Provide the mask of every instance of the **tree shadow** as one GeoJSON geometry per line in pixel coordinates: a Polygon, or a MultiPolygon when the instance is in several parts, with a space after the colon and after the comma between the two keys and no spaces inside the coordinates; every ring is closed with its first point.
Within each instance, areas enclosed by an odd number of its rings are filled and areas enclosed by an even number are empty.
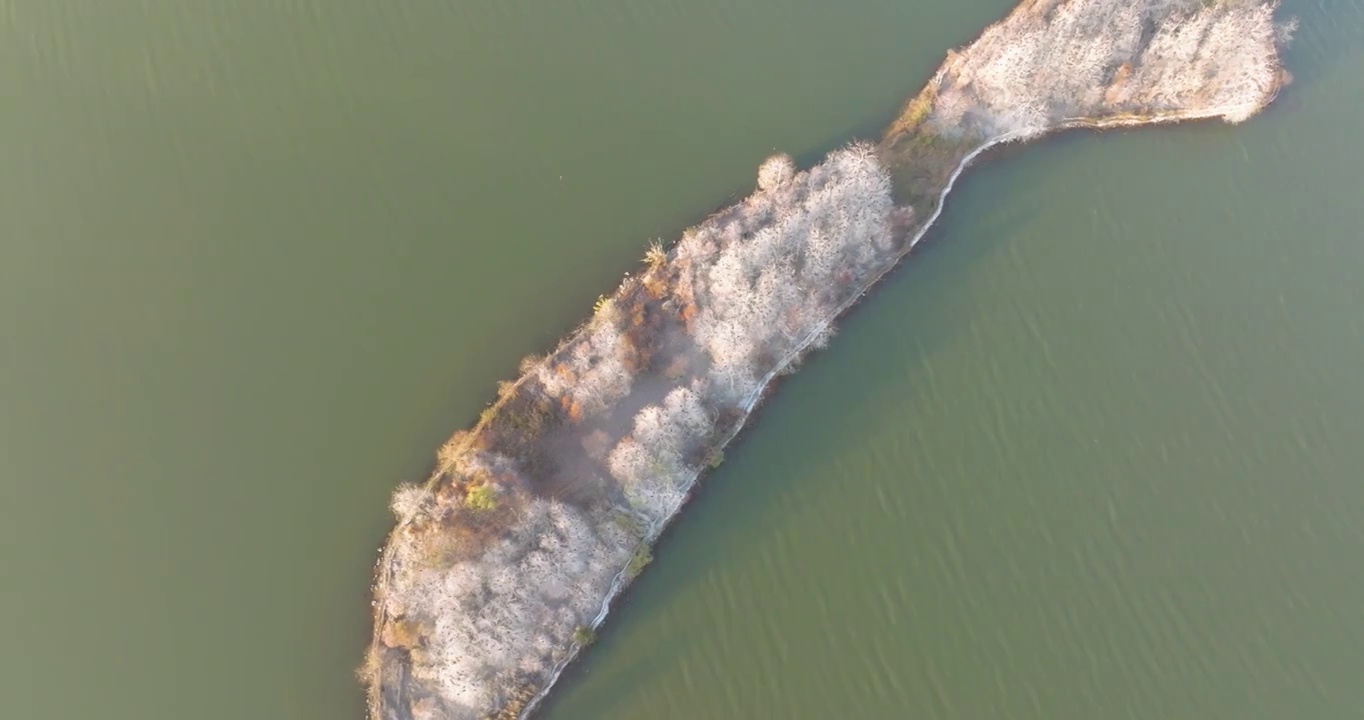
{"type": "MultiPolygon", "coordinates": [[[[532,717],[559,720],[571,720],[608,717],[640,688],[645,686],[654,678],[672,669],[693,644],[682,632],[674,632],[652,643],[647,657],[633,661],[621,670],[611,671],[592,665],[592,655],[598,652],[611,652],[616,644],[619,631],[613,621],[628,607],[616,607],[606,622],[599,628],[597,640],[567,667],[554,687],[534,713],[532,717]],[[564,690],[572,686],[576,690],[570,698],[564,690]],[[588,674],[593,674],[592,683],[583,682],[588,674]]],[[[616,602],[628,601],[629,589],[616,602]]]]}
{"type": "Polygon", "coordinates": [[[1026,199],[967,225],[962,214],[988,200],[974,193],[984,176],[993,175],[994,183],[1017,187],[1021,178],[1008,177],[1001,184],[999,175],[1023,175],[1023,153],[1038,153],[1038,146],[1051,150],[1104,140],[1116,131],[1066,131],[1030,143],[1001,146],[982,155],[964,174],[945,202],[943,214],[912,253],[839,322],[841,336],[862,336],[859,342],[845,345],[836,337],[828,350],[814,353],[794,376],[780,380],[749,420],[740,436],[725,450],[730,460],[702,480],[681,516],[661,536],[655,550],[656,561],[646,573],[650,599],[662,601],[635,612],[620,613],[614,619],[621,626],[655,616],[731,554],[735,545],[763,539],[771,530],[770,518],[783,510],[782,496],[788,489],[771,470],[756,463],[772,460],[771,448],[782,446],[785,417],[819,413],[821,430],[817,438],[802,440],[801,456],[808,457],[824,446],[832,453],[858,443],[864,426],[856,421],[861,409],[884,401],[879,388],[896,384],[897,401],[910,406],[927,405],[926,387],[914,384],[903,389],[903,376],[923,377],[940,352],[969,327],[964,317],[953,312],[921,312],[917,300],[956,292],[963,298],[939,309],[967,301],[960,284],[973,268],[1007,247],[1009,239],[1035,219],[1046,199],[1039,190],[1019,189],[1026,199]],[[912,346],[867,359],[867,333],[882,329],[887,308],[867,313],[864,303],[884,305],[893,298],[898,306],[910,308],[912,346]],[[833,378],[843,373],[859,373],[861,382],[842,383],[833,378]],[[761,446],[769,448],[755,453],[748,449],[761,446]],[[953,237],[969,230],[971,237],[953,237]]]}
{"type": "MultiPolygon", "coordinates": [[[[620,627],[656,615],[731,554],[734,544],[765,536],[771,524],[765,519],[781,510],[780,495],[788,489],[766,469],[753,464],[772,454],[744,452],[750,447],[783,443],[781,423],[766,420],[818,412],[822,429],[815,442],[830,449],[846,447],[857,439],[859,409],[880,400],[879,388],[898,382],[906,374],[919,376],[945,346],[967,328],[962,315],[913,312],[914,349],[883,354],[868,362],[866,357],[849,355],[865,349],[866,339],[844,348],[836,337],[829,349],[813,354],[796,374],[779,382],[749,420],[742,434],[725,451],[733,458],[702,480],[682,514],[664,533],[655,547],[655,562],[640,580],[649,583],[650,606],[620,608],[606,627],[620,627]],[[861,373],[860,383],[829,382],[832,377],[850,372],[861,373]],[[726,529],[722,534],[706,531],[716,526],[726,529]]],[[[864,303],[883,304],[893,298],[911,307],[918,307],[913,298],[939,296],[959,289],[961,279],[978,264],[1004,248],[1013,231],[1030,223],[1039,211],[1040,203],[1023,203],[972,226],[973,238],[950,238],[961,224],[963,208],[953,199],[960,194],[971,195],[972,171],[968,171],[948,199],[942,216],[920,244],[887,278],[866,294],[864,303]]],[[[843,335],[860,335],[872,331],[887,309],[870,314],[860,302],[839,323],[843,335]]],[[[992,152],[980,160],[992,166],[987,172],[1009,172],[1008,164],[992,152]]],[[[918,386],[897,392],[908,403],[921,403],[926,399],[918,386]]],[[[998,155],[1011,158],[1017,150],[1006,147],[998,155]]],[[[660,663],[649,663],[650,674],[658,672],[660,663]]],[[[801,455],[809,455],[808,444],[801,455]]]]}
{"type": "MultiPolygon", "coordinates": [[[[1008,212],[991,214],[970,225],[971,237],[952,237],[963,230],[963,199],[970,199],[983,174],[1016,173],[1019,153],[1036,153],[1035,145],[1049,147],[1094,141],[1095,131],[1069,131],[1030,143],[998,147],[976,159],[945,202],[943,214],[901,266],[867,294],[866,302],[885,304],[891,296],[911,307],[913,345],[870,359],[855,356],[836,339],[829,350],[813,354],[794,377],[781,380],[747,423],[745,431],[726,449],[732,460],[702,480],[684,513],[660,538],[655,553],[658,559],[641,580],[649,582],[650,605],[631,607],[618,607],[602,630],[610,636],[629,625],[655,617],[734,551],[733,546],[767,535],[771,517],[782,510],[781,495],[787,490],[769,469],[758,466],[758,456],[772,457],[772,452],[743,452],[754,446],[780,447],[782,424],[769,417],[818,412],[821,422],[818,446],[836,449],[857,441],[859,409],[883,401],[879,388],[901,382],[904,376],[922,376],[940,352],[969,327],[960,314],[920,311],[915,299],[960,291],[960,284],[973,268],[1006,247],[1009,236],[1035,219],[1044,197],[1010,205],[1008,212]],[[835,374],[859,372],[857,383],[828,382],[835,374]]],[[[1312,62],[1295,69],[1295,56],[1305,50],[1290,48],[1287,63],[1299,77],[1270,110],[1285,104],[1291,113],[1297,92],[1315,82],[1316,70],[1342,61],[1362,30],[1359,24],[1331,23],[1330,18],[1361,6],[1357,0],[1326,0],[1312,6],[1302,0],[1287,0],[1283,16],[1295,15],[1313,33],[1312,62]]],[[[691,643],[676,637],[656,644],[648,658],[580,691],[573,704],[604,715],[651,678],[670,671],[691,643]]],[[[860,303],[838,322],[843,335],[861,335],[860,347],[886,310],[868,314],[860,303]]],[[[923,406],[928,398],[924,388],[912,383],[909,389],[896,388],[897,399],[911,406],[923,406]]],[[[556,691],[547,699],[538,716],[569,720],[556,691]]],[[[575,663],[559,682],[567,687],[593,668],[589,657],[575,663]]],[[[844,141],[801,153],[799,164],[807,167],[844,141]]],[[[882,124],[856,128],[855,137],[873,137],[882,124]]],[[[805,444],[801,454],[808,457],[812,448],[805,444]]]]}
{"type": "Polygon", "coordinates": [[[1359,48],[1364,42],[1364,4],[1358,0],[1285,0],[1278,16],[1282,18],[1295,17],[1299,23],[1294,40],[1284,53],[1285,67],[1294,75],[1294,81],[1281,91],[1280,97],[1264,111],[1271,115],[1278,112],[1293,112],[1302,106],[1301,94],[1305,90],[1313,87],[1329,74],[1323,71],[1343,62],[1350,50],[1359,48]]]}

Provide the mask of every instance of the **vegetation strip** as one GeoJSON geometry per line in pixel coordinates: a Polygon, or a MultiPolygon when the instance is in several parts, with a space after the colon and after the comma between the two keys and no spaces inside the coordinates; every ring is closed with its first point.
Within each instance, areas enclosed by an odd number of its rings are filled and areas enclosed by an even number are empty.
{"type": "Polygon", "coordinates": [[[471,430],[458,433],[439,451],[437,469],[423,486],[403,486],[393,497],[398,522],[376,564],[373,640],[362,669],[373,720],[518,718],[528,716],[579,650],[591,643],[613,600],[650,562],[649,547],[682,506],[699,475],[716,464],[776,376],[794,370],[804,353],[827,342],[836,320],[923,238],[960,173],[987,148],[1069,127],[1114,127],[1216,117],[1239,123],[1270,103],[1287,78],[1278,60],[1292,25],[1274,21],[1276,3],[1254,0],[1027,0],[968,47],[953,53],[877,144],[855,143],[802,172],[784,155],[763,162],[754,194],[688,230],[672,248],[650,247],[643,269],[599,301],[591,318],[544,358],[530,358],[471,430]]]}

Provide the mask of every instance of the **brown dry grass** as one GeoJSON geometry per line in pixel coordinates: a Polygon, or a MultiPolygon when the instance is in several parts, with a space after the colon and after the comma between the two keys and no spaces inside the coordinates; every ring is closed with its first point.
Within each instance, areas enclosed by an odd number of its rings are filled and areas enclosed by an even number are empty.
{"type": "Polygon", "coordinates": [[[391,648],[410,650],[419,646],[427,631],[416,621],[408,619],[395,620],[391,619],[384,625],[381,635],[381,642],[391,648]]]}
{"type": "Polygon", "coordinates": [[[916,217],[923,218],[930,217],[937,206],[939,196],[953,171],[981,140],[977,138],[947,138],[930,132],[924,127],[915,125],[913,130],[889,133],[879,148],[882,160],[891,174],[895,188],[897,204],[911,206],[916,217]]]}

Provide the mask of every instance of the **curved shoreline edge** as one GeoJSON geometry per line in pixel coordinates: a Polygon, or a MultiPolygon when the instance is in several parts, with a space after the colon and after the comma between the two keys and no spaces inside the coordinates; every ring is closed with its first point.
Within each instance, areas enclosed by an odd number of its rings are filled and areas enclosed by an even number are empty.
{"type": "MultiPolygon", "coordinates": [[[[743,404],[744,414],[738,425],[720,445],[725,447],[738,436],[761,401],[772,387],[773,382],[791,363],[801,359],[821,332],[841,318],[861,301],[870,290],[898,268],[934,225],[942,212],[947,198],[961,174],[972,165],[976,158],[994,148],[1023,139],[1016,136],[1004,135],[985,142],[959,162],[938,198],[938,206],[910,241],[908,248],[889,266],[861,286],[853,298],[840,308],[816,331],[804,338],[798,349],[790,353],[762,379],[762,386],[743,404]]],[[[1102,130],[1188,122],[1218,118],[1226,114],[1221,109],[1208,112],[1191,113],[1185,116],[1171,115],[1125,120],[1092,120],[1077,118],[1045,131],[1043,136],[1074,129],[1102,130]]],[[[530,700],[518,716],[518,720],[528,720],[548,696],[563,673],[585,648],[580,646],[554,668],[545,687],[530,700]]],[[[617,575],[590,628],[594,630],[600,627],[608,616],[614,603],[630,584],[626,579],[627,569],[623,569],[617,575]]],[[[640,546],[652,547],[669,525],[679,517],[685,506],[650,531],[649,539],[640,546]]],[[[706,473],[702,470],[693,481],[694,486],[706,473]]],[[[1042,137],[1033,135],[1029,140],[1042,137]]]]}
{"type": "MultiPolygon", "coordinates": [[[[1279,66],[1279,51],[1287,40],[1286,26],[1269,21],[1278,3],[1264,0],[1138,0],[1125,7],[1112,0],[1027,0],[963,51],[953,51],[874,148],[856,146],[806,173],[796,174],[789,161],[763,164],[754,196],[714,214],[697,228],[725,224],[727,216],[750,211],[755,198],[768,203],[825,166],[852,163],[850,172],[890,173],[898,198],[932,211],[922,220],[883,202],[871,241],[886,234],[880,252],[819,314],[782,342],[780,356],[762,363],[769,368],[724,402],[726,420],[709,419],[718,434],[705,436],[704,449],[717,454],[738,436],[775,381],[831,333],[833,326],[918,245],[937,221],[959,176],[990,148],[1072,129],[1111,129],[1219,118],[1238,123],[1267,106],[1290,77],[1279,66]],[[1140,17],[1142,40],[1121,64],[1113,63],[1105,83],[1070,103],[1076,90],[1059,81],[1052,96],[1034,86],[1052,70],[1042,66],[1020,82],[1012,65],[1001,65],[1003,52],[1040,35],[1048,42],[1074,40],[1075,27],[1091,28],[1097,17],[1121,33],[1120,21],[1140,17]],[[1210,87],[1208,69],[1225,57],[1203,52],[1206,42],[1201,37],[1186,66],[1145,78],[1152,44],[1200,22],[1206,34],[1251,28],[1231,49],[1230,71],[1216,64],[1220,86],[1210,87]],[[1059,96],[1064,114],[1044,118],[1035,108],[1056,106],[1059,96]],[[927,176],[906,181],[896,174],[904,171],[927,172],[927,176]],[[1155,96],[1175,98],[1153,104],[1155,96]]],[[[374,634],[362,676],[368,685],[368,712],[371,720],[427,720],[431,718],[530,718],[608,616],[613,604],[643,566],[638,562],[678,515],[711,462],[677,464],[667,495],[639,499],[627,494],[628,508],[612,507],[589,518],[598,521],[622,512],[632,531],[612,538],[636,537],[625,557],[613,546],[605,564],[619,569],[610,574],[594,614],[584,618],[564,647],[545,655],[555,661],[530,674],[531,686],[502,687],[490,708],[430,701],[425,710],[417,710],[409,691],[413,662],[392,662],[394,648],[425,648],[425,638],[390,638],[412,586],[412,539],[436,507],[478,518],[462,505],[492,508],[515,500],[529,473],[469,460],[486,450],[491,426],[516,410],[524,390],[544,392],[546,373],[591,341],[608,304],[626,300],[659,266],[669,270],[672,283],[694,236],[686,235],[665,254],[659,247],[653,268],[622,283],[588,320],[568,334],[546,357],[523,367],[522,377],[504,387],[471,431],[457,434],[441,451],[437,468],[423,485],[402,490],[394,500],[398,521],[375,563],[373,612],[374,634]]],[[[718,357],[699,360],[707,369],[695,373],[691,387],[704,394],[721,366],[718,357]]],[[[565,412],[582,414],[569,389],[561,392],[565,412]]],[[[804,206],[790,212],[809,214],[812,201],[797,193],[804,206]]],[[[612,452],[610,470],[625,486],[629,479],[618,472],[612,452]]],[[[714,254],[702,260],[702,271],[719,262],[714,254]]],[[[616,450],[632,440],[627,432],[616,450]]]]}

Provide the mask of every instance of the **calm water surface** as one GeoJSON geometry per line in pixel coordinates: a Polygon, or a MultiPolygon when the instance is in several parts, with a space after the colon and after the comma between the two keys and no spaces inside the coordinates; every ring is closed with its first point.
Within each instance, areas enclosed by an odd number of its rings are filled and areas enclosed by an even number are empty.
{"type": "MultiPolygon", "coordinates": [[[[368,579],[394,483],[422,476],[439,441],[471,420],[520,356],[549,346],[659,237],[668,238],[750,184],[756,162],[776,148],[809,160],[850,137],[875,133],[953,47],[1005,12],[1011,0],[701,0],[375,2],[0,0],[0,692],[7,716],[29,720],[358,719],[362,697],[350,673],[368,636],[368,579]]],[[[926,248],[851,316],[836,342],[784,386],[658,551],[658,558],[543,715],[553,720],[816,718],[1236,719],[1364,718],[1364,142],[1364,2],[1296,0],[1303,27],[1288,59],[1298,79],[1271,111],[1240,128],[1210,125],[1057,138],[997,155],[963,182],[926,248]]]]}

